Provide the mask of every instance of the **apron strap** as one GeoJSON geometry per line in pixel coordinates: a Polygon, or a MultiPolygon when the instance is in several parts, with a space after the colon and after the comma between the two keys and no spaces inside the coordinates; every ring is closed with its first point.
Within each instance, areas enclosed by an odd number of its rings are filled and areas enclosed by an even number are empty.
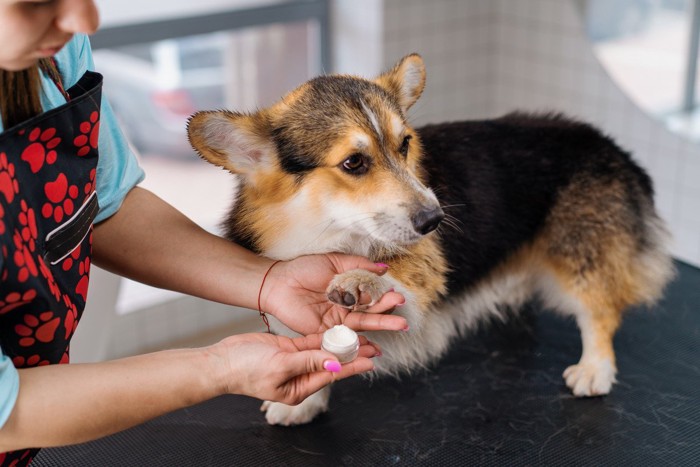
{"type": "Polygon", "coordinates": [[[71,99],[68,93],[66,92],[62,82],[62,79],[58,69],[58,64],[54,57],[50,57],[50,62],[43,60],[39,62],[39,66],[42,71],[48,76],[49,76],[54,83],[61,94],[62,94],[68,103],[71,99]]]}

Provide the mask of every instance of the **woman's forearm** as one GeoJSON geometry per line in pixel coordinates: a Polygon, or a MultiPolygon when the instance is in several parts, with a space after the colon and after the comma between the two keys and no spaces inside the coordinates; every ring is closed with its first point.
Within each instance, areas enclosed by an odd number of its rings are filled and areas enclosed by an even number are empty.
{"type": "Polygon", "coordinates": [[[271,261],[204,230],[174,208],[149,191],[137,187],[128,194],[121,208],[115,215],[96,226],[93,239],[94,263],[108,270],[154,286],[182,292],[215,301],[252,308],[256,308],[257,294],[262,278],[271,261]],[[233,296],[237,303],[230,303],[233,296]]]}
{"type": "Polygon", "coordinates": [[[128,428],[173,410],[195,404],[224,393],[226,385],[221,357],[208,349],[184,349],[166,351],[95,364],[52,365],[20,370],[20,392],[12,413],[0,432],[0,452],[31,447],[44,447],[78,443],[98,438],[128,428]]]}

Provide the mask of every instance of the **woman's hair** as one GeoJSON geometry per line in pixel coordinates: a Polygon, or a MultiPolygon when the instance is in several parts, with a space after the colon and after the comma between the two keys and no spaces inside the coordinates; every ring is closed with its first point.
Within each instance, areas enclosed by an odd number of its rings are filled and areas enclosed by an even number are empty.
{"type": "Polygon", "coordinates": [[[58,77],[58,71],[52,58],[40,59],[38,66],[19,71],[9,71],[0,69],[0,114],[5,130],[43,112],[40,96],[41,86],[40,69],[49,74],[55,81],[58,77]]]}

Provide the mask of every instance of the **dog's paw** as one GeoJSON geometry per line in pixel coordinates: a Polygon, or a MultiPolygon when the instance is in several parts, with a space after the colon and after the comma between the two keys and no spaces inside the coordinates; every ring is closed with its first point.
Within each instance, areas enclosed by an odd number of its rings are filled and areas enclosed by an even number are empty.
{"type": "Polygon", "coordinates": [[[261,411],[265,411],[265,416],[268,424],[273,425],[291,426],[305,424],[310,422],[318,415],[328,410],[328,399],[326,398],[315,397],[312,395],[301,403],[295,406],[292,406],[277,402],[265,401],[261,407],[261,411]]]}
{"type": "Polygon", "coordinates": [[[326,291],[327,296],[330,301],[343,307],[356,311],[362,311],[374,305],[391,286],[388,281],[374,273],[361,269],[357,269],[336,275],[329,285],[326,291]],[[369,295],[371,301],[367,304],[360,304],[360,295],[363,293],[369,295]]]}
{"type": "Polygon", "coordinates": [[[567,385],[576,397],[588,397],[604,395],[609,393],[613,385],[616,381],[616,370],[614,365],[609,359],[601,359],[601,360],[589,362],[579,362],[578,364],[570,366],[564,371],[563,376],[567,385]]]}

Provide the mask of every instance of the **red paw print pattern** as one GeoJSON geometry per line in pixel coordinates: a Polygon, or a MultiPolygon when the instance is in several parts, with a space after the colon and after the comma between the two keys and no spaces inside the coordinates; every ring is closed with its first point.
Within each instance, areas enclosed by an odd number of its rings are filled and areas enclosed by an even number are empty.
{"type": "Polygon", "coordinates": [[[93,111],[90,116],[89,121],[81,122],[79,129],[82,134],[76,137],[73,142],[75,146],[79,148],[77,152],[77,156],[84,156],[90,152],[91,148],[96,149],[98,144],[99,128],[100,124],[99,119],[99,114],[97,111],[93,111]]]}
{"type": "Polygon", "coordinates": [[[84,191],[85,195],[88,195],[95,191],[96,185],[96,169],[92,169],[89,175],[90,181],[84,185],[84,191]]]}
{"type": "Polygon", "coordinates": [[[14,164],[9,162],[5,153],[3,151],[0,155],[0,191],[5,197],[7,204],[11,203],[14,199],[15,195],[19,193],[19,186],[18,182],[15,178],[15,168],[14,164]]]}
{"type": "Polygon", "coordinates": [[[19,368],[33,367],[40,366],[48,365],[51,363],[47,360],[43,360],[37,353],[28,357],[18,356],[14,357],[12,360],[15,366],[19,368]]]}
{"type": "Polygon", "coordinates": [[[75,261],[79,259],[81,251],[81,245],[78,245],[70,254],[70,255],[65,258],[62,263],[61,266],[64,271],[69,271],[72,267],[75,261]]]}
{"type": "Polygon", "coordinates": [[[14,331],[20,336],[19,345],[24,347],[28,347],[34,345],[38,341],[43,343],[47,343],[53,341],[57,329],[61,321],[59,317],[55,317],[53,312],[47,311],[36,316],[31,314],[24,315],[24,324],[17,324],[14,331]]]}
{"type": "Polygon", "coordinates": [[[59,301],[61,296],[61,292],[57,283],[50,269],[49,269],[41,256],[38,257],[39,267],[40,271],[42,275],[46,280],[49,287],[50,291],[57,301],[59,301]]]}
{"type": "Polygon", "coordinates": [[[36,173],[40,170],[44,163],[53,164],[57,158],[57,152],[53,149],[61,142],[61,138],[57,137],[55,128],[49,128],[42,131],[40,128],[35,128],[30,132],[29,137],[30,144],[24,150],[21,155],[21,159],[29,163],[32,172],[36,173]]]}
{"type": "Polygon", "coordinates": [[[18,307],[31,302],[38,295],[35,289],[31,289],[22,293],[16,292],[8,293],[4,299],[0,299],[0,315],[4,314],[18,307]]]}
{"type": "Polygon", "coordinates": [[[38,235],[36,219],[34,209],[29,207],[24,199],[20,202],[21,211],[18,218],[21,226],[20,234],[22,239],[29,247],[30,251],[34,252],[36,247],[36,242],[38,235]]]}
{"type": "Polygon", "coordinates": [[[75,331],[77,327],[78,323],[78,313],[76,305],[72,303],[68,295],[64,295],[63,297],[67,310],[64,323],[65,331],[65,338],[67,341],[75,331]]]}
{"type": "Polygon", "coordinates": [[[27,281],[30,276],[36,277],[38,272],[33,253],[35,246],[34,242],[30,243],[25,243],[22,238],[22,234],[19,230],[15,230],[13,237],[13,241],[15,246],[15,250],[13,255],[13,259],[15,264],[19,270],[17,280],[22,283],[27,281]]]}
{"type": "Polygon", "coordinates": [[[69,185],[65,174],[60,173],[55,181],[47,182],[44,187],[44,191],[49,201],[42,206],[42,215],[46,218],[53,217],[56,222],[61,222],[65,215],[69,216],[73,214],[74,210],[74,201],[77,197],[79,193],[77,185],[69,185]]]}
{"type": "Polygon", "coordinates": [[[75,289],[76,293],[80,295],[86,301],[87,296],[89,280],[90,260],[89,256],[79,263],[79,273],[81,277],[75,289]]]}

